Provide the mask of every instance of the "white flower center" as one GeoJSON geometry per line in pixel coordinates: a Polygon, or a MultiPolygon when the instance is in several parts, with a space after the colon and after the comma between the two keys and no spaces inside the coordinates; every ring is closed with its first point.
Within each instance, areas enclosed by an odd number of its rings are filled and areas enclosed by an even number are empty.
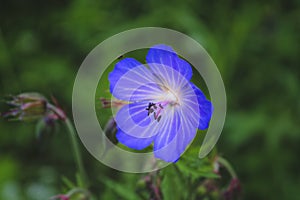
{"type": "Polygon", "coordinates": [[[180,101],[178,97],[174,91],[169,89],[170,88],[163,88],[163,93],[161,93],[156,102],[149,102],[148,106],[146,109],[148,113],[148,116],[153,116],[155,121],[159,122],[161,119],[163,112],[165,112],[167,106],[175,106],[180,105],[180,101]]]}
{"type": "Polygon", "coordinates": [[[178,99],[176,95],[170,90],[168,90],[167,89],[166,94],[164,98],[166,102],[167,101],[171,103],[169,104],[172,104],[173,105],[178,103],[178,99]]]}

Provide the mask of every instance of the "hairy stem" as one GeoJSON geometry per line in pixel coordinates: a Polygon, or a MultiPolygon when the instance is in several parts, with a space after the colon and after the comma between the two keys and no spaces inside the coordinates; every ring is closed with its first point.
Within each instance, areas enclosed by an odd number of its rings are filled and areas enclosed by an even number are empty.
{"type": "Polygon", "coordinates": [[[234,170],[230,163],[225,159],[221,157],[218,157],[217,160],[225,169],[226,167],[226,169],[232,177],[233,178],[237,178],[236,172],[234,170]]]}
{"type": "Polygon", "coordinates": [[[83,186],[83,187],[87,187],[87,179],[86,172],[85,172],[82,160],[82,157],[79,148],[78,142],[76,138],[76,133],[74,128],[73,125],[69,119],[70,118],[66,118],[65,121],[69,134],[71,141],[77,167],[79,171],[79,173],[83,186]]]}
{"type": "Polygon", "coordinates": [[[56,114],[66,125],[68,130],[72,145],[74,155],[77,167],[79,171],[80,178],[83,185],[82,187],[87,187],[87,177],[83,164],[82,157],[80,151],[80,150],[76,136],[76,132],[72,123],[63,110],[58,107],[48,103],[47,106],[49,109],[56,113],[56,114]]]}

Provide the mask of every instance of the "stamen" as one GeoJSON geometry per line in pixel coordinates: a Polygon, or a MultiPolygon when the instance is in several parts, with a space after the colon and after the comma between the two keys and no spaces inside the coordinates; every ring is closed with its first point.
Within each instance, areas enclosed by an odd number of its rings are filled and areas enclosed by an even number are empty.
{"type": "Polygon", "coordinates": [[[157,119],[157,115],[155,111],[154,113],[154,119],[156,120],[157,119]]]}
{"type": "Polygon", "coordinates": [[[157,122],[159,122],[162,116],[160,116],[157,118],[157,122]]]}
{"type": "Polygon", "coordinates": [[[145,109],[148,111],[148,116],[153,113],[154,119],[157,120],[158,123],[160,121],[162,116],[161,117],[161,113],[164,108],[164,106],[168,104],[168,102],[155,103],[151,103],[151,102],[147,105],[149,106],[145,109]],[[157,105],[158,103],[158,107],[157,105]]]}

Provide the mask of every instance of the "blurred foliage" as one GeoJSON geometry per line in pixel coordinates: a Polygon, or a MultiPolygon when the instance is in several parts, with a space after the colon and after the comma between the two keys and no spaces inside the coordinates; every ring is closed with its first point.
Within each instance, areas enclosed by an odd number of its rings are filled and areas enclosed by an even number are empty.
{"type": "MultiPolygon", "coordinates": [[[[144,26],[157,26],[171,28],[186,33],[201,43],[207,50],[218,66],[224,80],[227,92],[228,104],[227,118],[224,130],[218,143],[218,151],[232,162],[242,183],[243,199],[295,199],[299,196],[300,180],[299,142],[300,138],[299,116],[300,110],[299,95],[300,76],[299,63],[300,47],[300,0],[250,1],[223,0],[219,1],[189,0],[161,1],[157,0],[139,1],[110,1],[74,0],[32,1],[0,0],[0,93],[2,98],[9,94],[32,91],[55,96],[67,113],[71,114],[71,98],[73,82],[77,71],[84,58],[95,46],[106,38],[126,29],[144,26]]],[[[66,186],[61,182],[62,174],[76,182],[74,176],[75,168],[69,141],[64,127],[50,137],[43,140],[36,140],[34,132],[35,124],[10,123],[0,119],[0,199],[21,200],[25,199],[36,200],[46,199],[60,192],[66,186]]],[[[91,190],[99,193],[101,199],[137,199],[135,192],[140,175],[120,173],[103,166],[91,157],[82,146],[89,175],[100,183],[92,186],[91,190]]],[[[167,185],[174,183],[172,188],[163,187],[163,194],[173,195],[170,191],[195,193],[181,184],[171,166],[160,172],[172,174],[160,184],[167,185]]],[[[4,104],[0,104],[0,111],[8,109],[4,104]]]]}

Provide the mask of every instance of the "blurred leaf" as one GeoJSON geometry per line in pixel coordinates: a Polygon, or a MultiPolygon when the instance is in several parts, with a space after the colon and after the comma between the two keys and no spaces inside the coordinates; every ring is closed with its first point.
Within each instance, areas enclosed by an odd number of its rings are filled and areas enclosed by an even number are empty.
{"type": "Polygon", "coordinates": [[[198,154],[198,149],[194,148],[185,154],[176,164],[175,164],[183,175],[187,177],[190,177],[193,181],[197,179],[206,178],[217,178],[219,177],[215,172],[214,174],[213,162],[209,159],[211,158],[206,157],[202,159],[199,159],[198,154]]]}
{"type": "Polygon", "coordinates": [[[183,197],[186,197],[188,190],[186,185],[182,179],[181,174],[177,171],[176,171],[175,167],[171,165],[171,166],[168,167],[162,170],[163,178],[161,184],[161,188],[163,195],[163,199],[166,200],[179,200],[186,199],[183,197]]]}
{"type": "Polygon", "coordinates": [[[65,184],[67,188],[65,189],[65,193],[66,192],[76,187],[76,184],[75,184],[66,177],[64,175],[62,178],[63,183],[65,184]]]}
{"type": "Polygon", "coordinates": [[[130,188],[125,184],[121,182],[117,182],[104,177],[102,177],[101,180],[110,190],[111,191],[115,192],[119,197],[122,197],[122,199],[133,200],[138,200],[140,199],[138,195],[136,194],[134,189],[130,188]]]}
{"type": "Polygon", "coordinates": [[[10,181],[16,178],[18,175],[19,170],[18,169],[18,162],[13,159],[9,157],[0,157],[0,187],[3,183],[4,185],[6,181],[10,181]]]}

